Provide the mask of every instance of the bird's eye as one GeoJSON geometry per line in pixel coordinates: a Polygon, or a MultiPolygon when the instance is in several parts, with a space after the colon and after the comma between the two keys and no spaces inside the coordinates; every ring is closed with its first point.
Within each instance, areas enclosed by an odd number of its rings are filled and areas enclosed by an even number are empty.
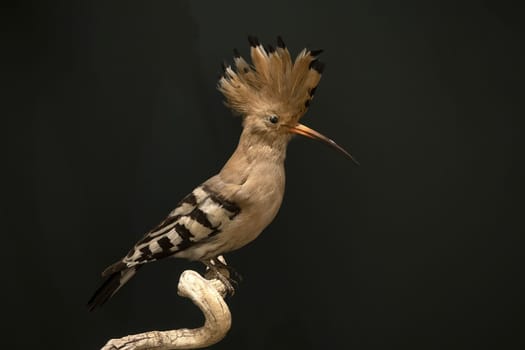
{"type": "Polygon", "coordinates": [[[269,121],[274,124],[276,124],[279,120],[279,119],[276,115],[273,115],[269,116],[269,121]]]}

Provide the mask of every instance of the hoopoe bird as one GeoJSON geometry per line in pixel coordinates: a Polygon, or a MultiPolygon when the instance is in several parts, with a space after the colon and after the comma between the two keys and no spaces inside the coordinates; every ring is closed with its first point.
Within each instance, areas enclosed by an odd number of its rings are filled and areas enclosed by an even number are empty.
{"type": "Polygon", "coordinates": [[[320,80],[324,66],[317,58],[322,51],[303,49],[293,61],[281,37],[277,37],[277,47],[262,47],[257,38],[249,36],[251,65],[234,50],[234,60],[235,68],[223,66],[223,74],[218,83],[218,90],[225,96],[225,104],[242,117],[243,128],[237,148],[218,174],[211,177],[182,199],[163,221],[137,242],[125,257],[105,269],[102,274],[106,279],[88,302],[88,306],[91,310],[103,304],[117,292],[144,264],[168,257],[182,258],[202,262],[220,278],[232,292],[230,281],[216,268],[222,264],[216,257],[240,248],[252,241],[271,223],[280,208],[285,188],[285,171],[284,164],[287,146],[293,135],[297,134],[321,141],[338,150],[357,163],[350,154],[330,139],[298,122],[307,110],[320,80]]]}

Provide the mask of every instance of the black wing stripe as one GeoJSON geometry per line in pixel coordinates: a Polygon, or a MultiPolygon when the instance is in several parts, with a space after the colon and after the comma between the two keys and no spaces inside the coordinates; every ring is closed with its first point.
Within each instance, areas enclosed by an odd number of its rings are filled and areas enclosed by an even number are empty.
{"type": "Polygon", "coordinates": [[[165,236],[163,237],[157,241],[158,245],[160,246],[163,251],[171,251],[171,247],[172,249],[174,246],[171,241],[167,236],[165,236]]]}
{"type": "Polygon", "coordinates": [[[195,206],[197,204],[197,200],[196,197],[193,192],[189,194],[184,198],[183,198],[180,204],[185,203],[187,203],[193,206],[195,206]]]}
{"type": "Polygon", "coordinates": [[[241,210],[239,206],[233,202],[229,201],[223,197],[219,194],[210,190],[209,188],[205,187],[202,188],[209,194],[209,198],[214,202],[218,204],[231,213],[230,219],[232,219],[239,214],[241,210]]]}
{"type": "MultiPolygon", "coordinates": [[[[136,260],[138,262],[142,262],[150,260],[152,256],[152,252],[149,247],[149,245],[147,245],[143,247],[138,250],[142,253],[141,254],[136,260]]],[[[132,250],[133,253],[132,256],[135,252],[135,250],[132,250]]]]}
{"type": "Polygon", "coordinates": [[[179,210],[179,214],[167,217],[167,218],[154,228],[137,243],[138,245],[147,243],[151,241],[155,238],[164,234],[170,230],[175,226],[174,224],[182,215],[186,215],[188,213],[180,213],[181,210],[184,204],[187,204],[191,207],[188,209],[192,210],[197,204],[197,198],[193,191],[185,197],[179,202],[177,206],[172,212],[172,215],[179,210]]]}
{"type": "Polygon", "coordinates": [[[155,238],[164,234],[175,226],[175,222],[180,218],[180,215],[174,215],[176,216],[169,217],[165,219],[162,223],[152,230],[137,243],[137,245],[144,244],[145,244],[151,241],[155,238]]]}
{"type": "Polygon", "coordinates": [[[215,230],[216,228],[210,221],[206,213],[200,209],[199,208],[195,208],[190,214],[190,218],[194,220],[203,226],[212,230],[215,230]]]}
{"type": "Polygon", "coordinates": [[[183,241],[190,241],[192,236],[193,238],[194,236],[191,232],[185,225],[178,223],[174,226],[175,229],[183,241]]]}

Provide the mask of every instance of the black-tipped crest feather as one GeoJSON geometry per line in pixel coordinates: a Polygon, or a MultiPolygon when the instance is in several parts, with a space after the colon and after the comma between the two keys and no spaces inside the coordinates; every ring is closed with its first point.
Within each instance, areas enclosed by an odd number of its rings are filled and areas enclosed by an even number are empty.
{"type": "Polygon", "coordinates": [[[258,46],[259,45],[259,41],[257,37],[249,35],[248,38],[248,40],[251,46],[254,47],[258,46]]]}
{"type": "Polygon", "coordinates": [[[282,38],[278,36],[276,49],[270,45],[264,47],[255,36],[249,36],[248,40],[251,46],[251,66],[235,50],[234,53],[235,69],[227,68],[223,77],[219,80],[218,88],[225,96],[227,105],[236,112],[242,115],[247,115],[261,112],[274,108],[284,110],[297,121],[305,112],[321,77],[324,65],[316,58],[323,50],[309,51],[305,49],[299,53],[293,62],[282,38]]]}
{"type": "Polygon", "coordinates": [[[283,49],[287,47],[286,46],[281,36],[277,36],[277,43],[278,47],[283,48],[283,49]]]}
{"type": "Polygon", "coordinates": [[[310,63],[310,64],[309,68],[314,70],[318,72],[320,74],[322,74],[324,70],[325,64],[322,62],[316,59],[310,63]]]}

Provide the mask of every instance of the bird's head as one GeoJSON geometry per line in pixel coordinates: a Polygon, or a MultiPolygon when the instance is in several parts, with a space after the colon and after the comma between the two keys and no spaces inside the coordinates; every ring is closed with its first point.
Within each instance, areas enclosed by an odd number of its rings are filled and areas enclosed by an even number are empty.
{"type": "Polygon", "coordinates": [[[278,36],[276,48],[270,45],[265,47],[259,43],[258,38],[248,37],[251,47],[251,65],[234,50],[234,67],[223,65],[223,74],[218,83],[218,88],[225,96],[227,106],[243,117],[243,126],[248,132],[272,143],[287,143],[293,134],[297,134],[321,141],[338,150],[357,163],[355,159],[346,151],[332,140],[299,122],[300,118],[305,114],[314,95],[325,65],[316,58],[323,50],[311,50],[303,49],[293,61],[282,39],[278,36]]]}

